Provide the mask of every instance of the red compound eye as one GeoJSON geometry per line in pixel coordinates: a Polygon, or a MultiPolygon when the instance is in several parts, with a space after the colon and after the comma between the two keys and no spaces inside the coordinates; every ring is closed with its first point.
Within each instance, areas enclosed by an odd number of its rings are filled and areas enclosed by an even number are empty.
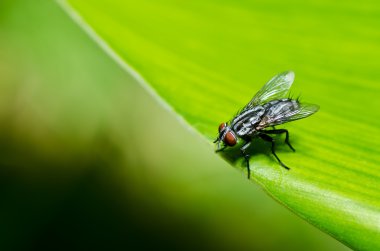
{"type": "Polygon", "coordinates": [[[226,143],[229,146],[234,146],[237,142],[236,138],[233,132],[229,131],[230,132],[227,132],[224,138],[225,145],[226,143]]]}
{"type": "Polygon", "coordinates": [[[221,123],[219,126],[219,129],[218,129],[220,133],[226,126],[226,123],[221,123]]]}

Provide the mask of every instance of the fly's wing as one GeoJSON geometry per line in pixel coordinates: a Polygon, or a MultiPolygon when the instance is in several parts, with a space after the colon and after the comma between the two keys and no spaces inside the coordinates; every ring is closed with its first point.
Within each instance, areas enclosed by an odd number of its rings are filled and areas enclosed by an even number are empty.
{"type": "Polygon", "coordinates": [[[284,98],[287,94],[294,80],[295,76],[294,71],[286,71],[275,76],[264,85],[256,94],[248,104],[244,107],[242,111],[244,111],[253,107],[261,104],[266,103],[272,100],[284,98]]]}
{"type": "Polygon", "coordinates": [[[293,108],[289,109],[282,109],[279,111],[270,112],[266,115],[264,116],[259,125],[259,127],[264,128],[270,126],[274,126],[292,121],[301,119],[309,116],[313,114],[319,110],[319,106],[314,104],[310,104],[304,103],[301,104],[297,102],[295,106],[293,108]]]}

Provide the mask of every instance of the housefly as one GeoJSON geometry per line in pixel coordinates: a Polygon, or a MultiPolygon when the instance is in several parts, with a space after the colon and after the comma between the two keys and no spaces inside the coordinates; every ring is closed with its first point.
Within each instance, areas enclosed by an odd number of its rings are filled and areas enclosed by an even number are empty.
{"type": "Polygon", "coordinates": [[[275,126],[307,117],[318,111],[319,106],[314,104],[301,103],[298,99],[293,99],[287,96],[290,88],[294,80],[295,74],[291,71],[286,71],[275,76],[270,80],[261,88],[247,105],[240,110],[236,116],[226,123],[221,123],[218,128],[219,134],[214,143],[218,144],[216,152],[224,150],[228,146],[235,146],[240,138],[244,143],[240,150],[246,161],[248,174],[248,178],[250,178],[249,160],[250,156],[247,150],[250,145],[253,138],[258,138],[271,143],[271,149],[272,153],[282,167],[289,169],[279,158],[275,152],[275,140],[269,135],[285,134],[285,143],[289,146],[292,151],[296,151],[289,142],[289,132],[285,129],[275,129],[275,126]]]}

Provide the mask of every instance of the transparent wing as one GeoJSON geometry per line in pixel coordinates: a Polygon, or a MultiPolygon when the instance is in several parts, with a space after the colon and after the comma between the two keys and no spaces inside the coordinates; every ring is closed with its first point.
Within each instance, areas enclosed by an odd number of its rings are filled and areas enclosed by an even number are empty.
{"type": "Polygon", "coordinates": [[[246,110],[258,105],[265,103],[275,99],[280,99],[286,97],[289,90],[294,80],[295,76],[294,71],[286,71],[275,76],[270,80],[261,88],[247,105],[242,110],[246,110]]]}
{"type": "Polygon", "coordinates": [[[264,128],[269,126],[273,126],[300,119],[307,117],[313,114],[319,110],[319,106],[314,104],[301,103],[303,104],[298,103],[298,105],[292,109],[282,109],[281,111],[277,111],[272,113],[268,113],[262,120],[260,123],[260,127],[264,128]]]}

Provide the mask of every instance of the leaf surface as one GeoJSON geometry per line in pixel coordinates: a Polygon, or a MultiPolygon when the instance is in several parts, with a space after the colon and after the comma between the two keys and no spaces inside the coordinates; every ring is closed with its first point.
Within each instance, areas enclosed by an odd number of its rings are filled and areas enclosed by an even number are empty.
{"type": "MultiPolygon", "coordinates": [[[[176,1],[99,1],[69,0],[60,2],[70,15],[123,67],[131,72],[166,105],[211,143],[217,134],[217,128],[220,123],[229,120],[273,75],[286,70],[295,70],[296,78],[292,91],[296,94],[302,93],[302,100],[320,105],[320,111],[312,117],[284,125],[290,132],[290,140],[297,151],[293,154],[285,144],[279,144],[277,150],[282,161],[292,168],[289,172],[282,168],[271,155],[267,144],[259,141],[253,141],[251,167],[254,179],[273,197],[298,215],[352,248],[359,250],[380,250],[380,96],[380,76],[379,72],[380,44],[380,6],[374,1],[336,3],[329,1],[310,2],[298,1],[215,1],[211,0],[182,2],[176,1]]],[[[244,164],[237,147],[220,155],[244,172],[244,164]]]]}

